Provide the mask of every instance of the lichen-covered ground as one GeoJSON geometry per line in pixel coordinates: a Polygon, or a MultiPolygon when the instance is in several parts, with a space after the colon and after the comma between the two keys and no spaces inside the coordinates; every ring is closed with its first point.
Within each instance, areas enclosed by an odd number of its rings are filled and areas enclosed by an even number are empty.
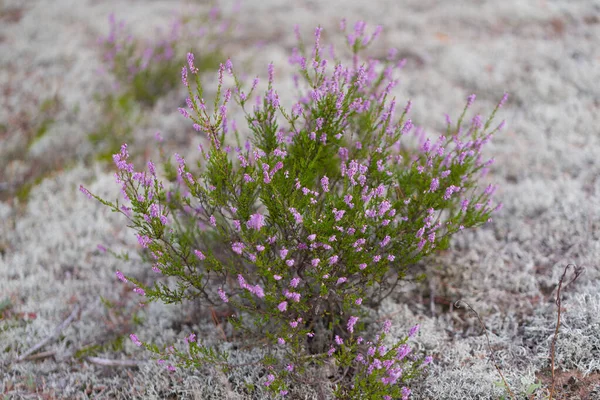
{"type": "MultiPolygon", "coordinates": [[[[439,1],[430,0],[318,1],[245,0],[234,16],[236,27],[223,45],[223,52],[251,74],[265,75],[267,63],[274,61],[281,92],[292,85],[287,58],[294,43],[294,23],[308,36],[318,24],[332,40],[341,17],[385,26],[377,52],[395,46],[407,60],[396,94],[400,102],[413,99],[412,120],[434,134],[443,127],[445,111],[456,116],[469,93],[477,93],[475,112],[487,113],[507,90],[512,97],[499,114],[508,126],[487,151],[497,159],[487,179],[500,185],[497,197],[505,206],[486,227],[456,237],[450,250],[424,263],[428,278],[422,285],[407,284],[380,309],[381,318],[392,318],[396,335],[403,336],[414,323],[421,324],[418,347],[435,358],[429,374],[413,386],[414,399],[499,399],[505,394],[478,321],[471,313],[449,306],[459,298],[468,302],[485,321],[497,362],[518,399],[535,382],[547,387],[550,347],[556,322],[555,288],[568,262],[586,268],[584,275],[563,290],[562,321],[556,349],[558,399],[600,399],[600,51],[600,2],[567,0],[439,1]]],[[[136,368],[100,365],[101,360],[142,361],[149,356],[126,340],[120,348],[118,339],[134,331],[143,339],[167,343],[192,330],[210,338],[219,335],[209,315],[191,305],[181,308],[155,304],[139,311],[134,295],[114,278],[116,269],[134,275],[148,269],[135,258],[135,239],[122,220],[77,191],[80,184],[113,199],[118,191],[109,165],[96,161],[88,136],[106,117],[93,97],[109,85],[107,76],[97,72],[102,63],[98,37],[107,34],[109,12],[126,21],[137,36],[150,38],[177,15],[208,9],[201,1],[35,0],[0,0],[0,315],[0,398],[145,398],[241,399],[262,397],[262,370],[238,369],[228,377],[213,371],[169,373],[154,362],[141,362],[136,368]],[[133,255],[127,263],[98,250],[98,244],[133,255]],[[22,361],[16,360],[66,322],[55,337],[22,361]],[[116,305],[109,310],[100,296],[116,305]]],[[[179,89],[159,100],[132,132],[138,143],[151,143],[156,131],[161,131],[168,149],[195,148],[194,133],[176,111],[186,95],[179,89]]],[[[299,387],[290,398],[317,398],[318,392],[299,387]]],[[[258,357],[255,349],[234,352],[240,362],[258,357]]],[[[222,2],[224,13],[235,8],[232,2],[222,2]]],[[[157,155],[151,145],[146,145],[147,156],[157,155]]]]}

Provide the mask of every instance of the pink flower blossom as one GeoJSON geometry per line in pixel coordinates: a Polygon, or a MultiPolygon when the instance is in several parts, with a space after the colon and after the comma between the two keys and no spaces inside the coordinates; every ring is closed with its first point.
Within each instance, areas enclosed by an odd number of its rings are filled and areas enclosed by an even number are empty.
{"type": "Polygon", "coordinates": [[[243,243],[239,242],[236,242],[232,244],[232,250],[236,253],[240,255],[241,255],[245,246],[243,243]]]}
{"type": "Polygon", "coordinates": [[[226,294],[222,289],[223,288],[219,288],[218,290],[218,294],[222,301],[225,303],[229,302],[229,300],[226,294]]]}
{"type": "Polygon", "coordinates": [[[251,215],[249,220],[246,225],[249,229],[260,230],[265,224],[265,220],[264,216],[258,213],[251,215]]]}
{"type": "Polygon", "coordinates": [[[348,328],[348,332],[353,333],[354,331],[354,326],[358,320],[358,317],[350,317],[348,320],[348,324],[345,326],[348,328]]]}
{"type": "Polygon", "coordinates": [[[129,282],[128,281],[120,271],[116,271],[116,275],[118,279],[125,283],[129,282]]]}
{"type": "Polygon", "coordinates": [[[417,325],[413,326],[410,330],[408,335],[410,338],[414,337],[419,330],[420,326],[418,323],[417,325]]]}
{"type": "Polygon", "coordinates": [[[130,338],[136,346],[140,347],[143,344],[139,340],[135,334],[130,334],[130,338]]]}
{"type": "Polygon", "coordinates": [[[287,310],[287,305],[288,305],[287,301],[283,301],[276,307],[280,310],[279,311],[283,312],[287,310]]]}
{"type": "Polygon", "coordinates": [[[269,386],[273,383],[275,379],[274,375],[270,374],[267,377],[266,382],[265,380],[264,385],[268,387],[269,386]]]}
{"type": "Polygon", "coordinates": [[[200,251],[198,250],[194,250],[195,255],[199,258],[197,259],[204,260],[206,258],[204,254],[200,251]]]}

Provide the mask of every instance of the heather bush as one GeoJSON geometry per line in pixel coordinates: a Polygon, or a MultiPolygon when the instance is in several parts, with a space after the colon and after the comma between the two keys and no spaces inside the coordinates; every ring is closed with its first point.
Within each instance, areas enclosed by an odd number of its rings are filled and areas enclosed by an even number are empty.
{"type": "MultiPolygon", "coordinates": [[[[477,183],[492,161],[483,159],[482,148],[502,126],[490,127],[496,113],[506,99],[506,94],[487,120],[478,115],[464,120],[476,96],[472,95],[454,125],[446,115],[447,131],[432,141],[409,120],[410,100],[396,117],[396,100],[391,94],[403,63],[392,49],[385,60],[363,58],[364,51],[380,33],[380,28],[367,35],[364,23],[358,22],[346,36],[351,53],[349,64],[331,52],[326,56],[321,43],[321,28],[316,29],[311,49],[300,43],[289,60],[299,67],[294,79],[299,96],[289,110],[281,104],[274,80],[274,65],[269,65],[265,92],[258,94],[258,77],[246,86],[229,60],[219,66],[217,95],[212,105],[204,99],[203,87],[193,54],[189,54],[180,76],[188,90],[187,107],[178,110],[206,140],[199,148],[199,159],[193,163],[176,154],[174,164],[165,163],[165,179],[160,179],[155,164],[148,162],[146,171],[135,171],[125,144],[114,158],[124,203],[111,202],[81,190],[127,218],[157,279],[147,283],[117,271],[118,279],[133,286],[144,304],[155,301],[177,304],[187,300],[200,300],[205,306],[223,310],[235,331],[242,334],[239,341],[259,346],[266,352],[259,365],[264,369],[264,386],[284,396],[314,366],[329,366],[329,376],[311,381],[316,385],[328,385],[338,398],[409,398],[408,382],[420,374],[431,358],[413,352],[408,340],[418,331],[418,325],[396,344],[388,340],[389,320],[378,335],[371,314],[405,276],[410,267],[431,253],[448,247],[452,234],[484,224],[496,207],[491,200],[495,186],[482,187],[477,183]],[[231,115],[235,103],[246,116],[243,130],[231,115]]],[[[194,333],[186,337],[182,346],[161,348],[132,334],[131,340],[151,351],[165,367],[213,365],[227,370],[235,367],[219,347],[203,343],[194,333]]]]}

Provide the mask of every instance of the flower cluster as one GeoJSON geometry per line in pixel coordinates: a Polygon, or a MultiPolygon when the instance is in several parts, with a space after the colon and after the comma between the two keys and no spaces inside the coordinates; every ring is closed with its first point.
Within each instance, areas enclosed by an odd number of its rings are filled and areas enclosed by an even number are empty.
{"type": "MultiPolygon", "coordinates": [[[[97,199],[130,218],[145,254],[162,277],[149,287],[127,276],[147,301],[159,300],[173,304],[194,297],[209,305],[233,310],[228,322],[251,338],[259,334],[270,342],[263,366],[267,371],[265,385],[280,395],[310,364],[332,357],[355,372],[337,378],[339,393],[374,394],[406,399],[411,392],[405,385],[425,362],[413,357],[405,339],[388,349],[381,343],[390,326],[370,342],[361,336],[369,309],[362,299],[369,299],[369,307],[377,306],[377,294],[392,289],[389,277],[403,278],[409,267],[436,250],[446,248],[453,233],[485,223],[496,207],[492,200],[494,187],[480,188],[476,182],[492,162],[483,160],[482,149],[500,127],[489,129],[501,101],[485,124],[478,115],[463,127],[464,118],[475,97],[471,96],[455,126],[448,120],[447,131],[433,140],[409,120],[410,102],[398,114],[392,91],[397,82],[396,74],[404,65],[392,49],[386,60],[360,60],[360,53],[380,34],[380,27],[369,35],[360,21],[348,35],[353,60],[348,64],[324,56],[320,27],[315,30],[313,50],[306,52],[303,44],[294,50],[289,62],[299,67],[294,79],[300,95],[289,111],[282,106],[274,83],[274,65],[269,65],[265,92],[258,96],[258,77],[247,90],[229,60],[219,66],[217,91],[213,106],[205,99],[193,54],[189,53],[180,78],[188,90],[187,107],[178,110],[206,140],[199,148],[199,160],[191,164],[177,154],[175,163],[164,166],[172,185],[164,188],[149,163],[147,172],[137,172],[129,162],[126,145],[114,158],[127,207],[97,199]],[[236,102],[246,115],[247,127],[245,144],[230,109],[236,102]],[[167,276],[177,280],[176,290],[166,283],[167,276]],[[417,145],[411,145],[411,136],[418,139],[417,145]],[[227,88],[225,76],[234,84],[227,88]]],[[[186,351],[175,352],[186,365],[220,361],[222,356],[197,342],[188,342],[186,351]]],[[[150,345],[144,346],[163,357],[165,353],[150,345]]]]}
{"type": "Polygon", "coordinates": [[[176,21],[172,24],[169,34],[164,36],[157,41],[148,41],[143,43],[134,39],[132,35],[128,33],[124,21],[117,21],[113,13],[109,17],[109,34],[105,37],[100,37],[99,42],[104,49],[102,57],[104,64],[103,68],[112,74],[117,78],[119,85],[132,90],[136,100],[151,104],[162,94],[176,86],[176,75],[168,71],[174,71],[181,62],[178,56],[178,44],[182,39],[182,21],[176,21]],[[159,73],[167,73],[160,78],[159,73]]]}
{"type": "MultiPolygon", "coordinates": [[[[351,385],[340,385],[335,393],[338,398],[362,398],[367,394],[373,396],[380,394],[383,399],[390,400],[394,398],[406,400],[412,392],[404,383],[417,376],[426,366],[432,362],[432,357],[428,356],[422,359],[415,356],[408,342],[409,339],[414,337],[418,331],[420,325],[415,325],[404,339],[390,347],[386,346],[385,340],[391,326],[391,321],[387,320],[384,324],[382,332],[375,337],[374,341],[367,341],[360,336],[348,344],[344,344],[340,350],[342,354],[339,358],[341,366],[353,368],[355,372],[353,381],[351,385]]],[[[343,342],[336,337],[336,343],[341,346],[343,342]]],[[[336,349],[332,347],[332,354],[336,349]]]]}

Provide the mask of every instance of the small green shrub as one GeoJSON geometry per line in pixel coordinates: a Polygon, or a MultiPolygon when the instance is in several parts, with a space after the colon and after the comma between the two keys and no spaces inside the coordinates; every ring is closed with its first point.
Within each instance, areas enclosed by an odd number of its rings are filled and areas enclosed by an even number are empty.
{"type": "MultiPolygon", "coordinates": [[[[178,110],[209,143],[200,149],[201,159],[193,164],[175,154],[176,163],[165,168],[171,183],[161,181],[151,161],[146,171],[135,171],[125,144],[114,158],[125,204],[106,201],[81,188],[84,193],[126,216],[158,278],[149,285],[117,271],[117,278],[132,285],[145,302],[160,301],[170,304],[198,298],[204,305],[232,310],[229,321],[247,344],[266,338],[261,365],[265,372],[264,383],[273,393],[286,394],[314,366],[329,364],[333,372],[327,381],[314,381],[314,385],[330,385],[338,398],[408,398],[408,383],[432,360],[413,353],[407,341],[417,333],[418,325],[398,343],[386,343],[390,322],[384,323],[383,332],[370,339],[369,313],[377,307],[382,294],[393,289],[394,279],[403,279],[409,267],[435,251],[447,248],[452,235],[487,222],[496,207],[491,200],[495,187],[479,188],[478,179],[492,162],[482,160],[482,148],[501,127],[489,128],[506,95],[485,122],[477,114],[467,124],[464,117],[476,97],[471,95],[456,124],[448,123],[446,133],[433,141],[424,138],[415,146],[407,144],[411,131],[422,132],[409,120],[410,101],[396,118],[396,99],[389,94],[397,82],[395,74],[402,66],[392,50],[387,60],[361,59],[362,51],[378,36],[380,28],[368,36],[361,21],[348,36],[352,62],[326,59],[321,42],[321,28],[316,28],[314,48],[306,52],[302,44],[292,52],[291,62],[299,66],[296,81],[300,95],[290,111],[281,105],[274,81],[274,65],[269,64],[267,90],[250,106],[257,90],[258,77],[247,90],[229,60],[219,67],[217,96],[212,107],[204,100],[201,79],[191,52],[181,78],[188,90],[187,107],[178,110]],[[246,128],[240,132],[229,111],[234,101],[245,112],[246,128]],[[229,75],[234,84],[227,88],[224,77],[229,75]],[[251,138],[242,144],[243,135],[251,138]]],[[[182,350],[172,346],[161,349],[131,335],[133,342],[148,349],[171,371],[177,366],[215,365],[229,371],[228,353],[200,342],[194,333],[186,338],[182,350]]]]}

